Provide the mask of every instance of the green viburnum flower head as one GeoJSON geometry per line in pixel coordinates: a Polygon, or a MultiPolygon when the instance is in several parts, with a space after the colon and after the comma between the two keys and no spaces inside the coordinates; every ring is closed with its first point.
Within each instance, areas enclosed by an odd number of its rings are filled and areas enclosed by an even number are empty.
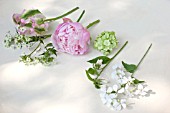
{"type": "Polygon", "coordinates": [[[95,48],[100,51],[105,55],[106,55],[110,54],[113,50],[115,48],[118,46],[118,42],[115,35],[115,32],[111,31],[112,32],[108,31],[105,31],[103,32],[99,35],[97,37],[95,41],[94,42],[94,48],[95,48]]]}

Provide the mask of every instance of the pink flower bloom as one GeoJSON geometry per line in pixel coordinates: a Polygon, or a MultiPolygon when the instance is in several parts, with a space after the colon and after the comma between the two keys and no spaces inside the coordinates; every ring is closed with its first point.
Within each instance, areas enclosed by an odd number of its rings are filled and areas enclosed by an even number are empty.
{"type": "Polygon", "coordinates": [[[26,18],[22,18],[22,16],[32,10],[26,10],[24,9],[21,14],[13,14],[13,18],[14,22],[18,25],[18,33],[22,35],[29,35],[33,36],[34,35],[38,35],[43,33],[48,30],[49,24],[48,22],[43,22],[43,21],[45,18],[45,16],[40,12],[37,13],[29,16],[26,18]]]}
{"type": "Polygon", "coordinates": [[[63,23],[58,25],[56,29],[56,30],[52,36],[52,41],[54,46],[58,51],[68,53],[74,55],[79,55],[85,54],[88,50],[88,44],[90,44],[90,34],[87,30],[87,29],[83,27],[80,23],[76,22],[72,22],[70,19],[66,18],[64,18],[63,21],[64,21],[63,23]]]}

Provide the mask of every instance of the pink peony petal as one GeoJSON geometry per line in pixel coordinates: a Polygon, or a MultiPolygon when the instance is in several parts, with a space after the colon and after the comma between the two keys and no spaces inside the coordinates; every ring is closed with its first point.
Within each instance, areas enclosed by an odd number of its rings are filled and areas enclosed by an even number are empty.
{"type": "Polygon", "coordinates": [[[72,20],[68,18],[63,18],[63,22],[65,23],[68,22],[72,22],[72,20]]]}

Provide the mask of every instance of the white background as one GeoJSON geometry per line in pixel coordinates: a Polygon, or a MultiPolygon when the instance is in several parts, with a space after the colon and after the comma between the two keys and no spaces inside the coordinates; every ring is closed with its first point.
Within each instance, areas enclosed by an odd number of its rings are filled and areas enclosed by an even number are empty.
{"type": "MultiPolygon", "coordinates": [[[[144,98],[131,100],[134,103],[132,108],[121,111],[121,113],[169,113],[170,97],[170,50],[170,0],[93,0],[18,0],[0,0],[0,77],[0,113],[112,113],[115,111],[112,111],[102,104],[98,92],[87,78],[84,70],[91,66],[86,61],[102,54],[90,46],[90,51],[88,54],[81,56],[73,56],[66,54],[58,53],[57,65],[50,67],[44,67],[40,65],[32,66],[27,67],[17,61],[21,52],[23,51],[4,48],[2,41],[3,42],[6,32],[10,31],[15,32],[14,25],[11,17],[13,13],[19,13],[24,9],[37,8],[41,10],[48,18],[57,16],[79,5],[80,10],[68,16],[76,21],[83,8],[86,10],[86,14],[80,22],[85,26],[89,23],[97,19],[101,19],[101,23],[89,29],[94,40],[101,31],[115,31],[120,44],[119,47],[128,39],[129,43],[119,56],[108,66],[104,73],[104,74],[109,76],[112,65],[117,62],[124,61],[128,63],[133,63],[137,64],[140,59],[150,44],[151,42],[153,45],[151,50],[135,75],[138,78],[146,81],[150,88],[156,93],[144,98]]],[[[51,23],[53,24],[50,31],[52,33],[55,29],[56,25],[62,20],[51,23]]],[[[113,56],[116,50],[109,56],[113,56]]]]}

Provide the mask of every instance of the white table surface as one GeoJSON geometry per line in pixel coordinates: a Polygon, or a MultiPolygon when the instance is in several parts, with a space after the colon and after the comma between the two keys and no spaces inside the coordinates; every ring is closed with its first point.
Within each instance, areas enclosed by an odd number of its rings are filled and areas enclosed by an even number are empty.
{"type": "MultiPolygon", "coordinates": [[[[20,12],[25,8],[27,9],[32,8],[38,8],[48,17],[53,17],[63,13],[79,5],[80,10],[69,16],[75,20],[84,8],[86,10],[86,14],[80,22],[86,25],[94,20],[100,19],[101,23],[90,29],[93,39],[101,32],[105,30],[115,31],[121,46],[126,40],[130,41],[128,45],[122,52],[112,63],[112,64],[123,60],[129,63],[137,63],[140,59],[151,42],[153,45],[151,50],[135,75],[137,78],[147,81],[148,86],[157,94],[153,94],[149,97],[131,100],[134,104],[132,109],[127,109],[120,112],[123,113],[170,113],[169,107],[170,103],[170,34],[170,0],[42,0],[0,0],[0,32],[1,36],[0,41],[0,106],[0,113],[111,113],[115,112],[103,105],[97,91],[92,84],[87,78],[84,71],[86,69],[91,66],[86,61],[97,56],[102,55],[101,53],[91,47],[89,53],[83,56],[73,56],[66,54],[58,54],[57,65],[50,67],[44,67],[40,65],[26,67],[22,63],[18,63],[18,58],[22,51],[18,50],[14,51],[14,50],[5,48],[2,43],[6,32],[10,30],[14,32],[15,25],[12,21],[11,17],[13,13],[20,12]]],[[[53,22],[50,32],[53,32],[56,26],[61,20],[57,22],[53,22]]],[[[111,65],[109,65],[105,71],[105,73],[110,74],[111,65]]],[[[116,50],[109,56],[111,57],[116,51],[116,50]]]]}

